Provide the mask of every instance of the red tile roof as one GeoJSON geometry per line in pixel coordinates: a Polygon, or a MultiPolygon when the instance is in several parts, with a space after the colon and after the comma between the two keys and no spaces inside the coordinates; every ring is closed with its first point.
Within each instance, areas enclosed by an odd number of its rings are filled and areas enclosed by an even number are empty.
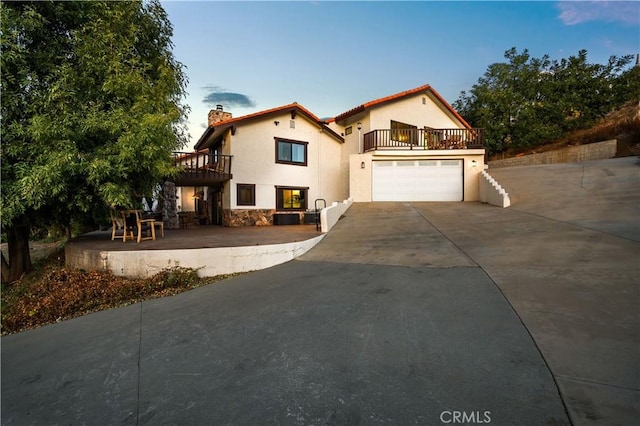
{"type": "Polygon", "coordinates": [[[221,131],[234,127],[238,124],[257,119],[263,119],[267,116],[283,112],[296,111],[304,115],[324,131],[344,144],[344,139],[338,134],[327,126],[327,122],[321,119],[298,103],[293,103],[233,118],[215,123],[207,128],[194,147],[195,151],[207,147],[207,140],[211,134],[219,135],[221,131]]]}
{"type": "Polygon", "coordinates": [[[422,92],[430,92],[449,112],[467,128],[472,128],[439,93],[429,85],[424,85],[419,87],[367,102],[343,113],[336,116],[332,121],[340,121],[373,107],[383,104],[422,92]]]}
{"type": "Polygon", "coordinates": [[[205,132],[196,144],[195,149],[202,149],[205,144],[207,138],[213,133],[218,134],[221,129],[232,127],[239,123],[255,119],[263,118],[269,115],[291,110],[295,109],[305,115],[312,121],[316,123],[321,129],[325,130],[340,141],[345,142],[342,137],[326,126],[329,123],[340,121],[371,108],[393,101],[422,92],[429,92],[441,103],[443,107],[453,115],[465,127],[471,129],[471,127],[436,90],[429,85],[424,85],[419,87],[367,102],[332,118],[323,120],[296,102],[246,115],[222,121],[208,127],[205,132]]]}
{"type": "Polygon", "coordinates": [[[294,103],[289,104],[273,108],[226,120],[214,124],[215,128],[216,127],[248,120],[258,118],[272,114],[293,109],[297,109],[301,112],[308,116],[312,121],[319,123],[325,123],[321,119],[298,103],[294,102],[294,103]]]}

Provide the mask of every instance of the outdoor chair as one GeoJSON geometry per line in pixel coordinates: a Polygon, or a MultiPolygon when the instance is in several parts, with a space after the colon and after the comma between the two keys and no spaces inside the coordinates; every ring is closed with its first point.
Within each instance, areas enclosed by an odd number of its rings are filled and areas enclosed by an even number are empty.
{"type": "Polygon", "coordinates": [[[124,241],[126,237],[126,232],[125,223],[124,219],[122,215],[118,216],[115,211],[112,211],[110,217],[111,215],[112,229],[112,241],[116,239],[121,239],[124,241]],[[117,234],[121,231],[121,235],[117,234]]]}
{"type": "Polygon", "coordinates": [[[137,235],[137,241],[138,243],[143,240],[155,240],[155,219],[143,219],[140,210],[130,210],[123,213],[123,218],[126,226],[123,241],[129,238],[133,239],[134,232],[137,235]],[[142,236],[143,232],[147,234],[146,238],[142,236]]]}
{"type": "Polygon", "coordinates": [[[153,226],[159,228],[162,237],[164,237],[164,223],[161,219],[160,221],[156,220],[155,220],[153,224],[153,226]]]}

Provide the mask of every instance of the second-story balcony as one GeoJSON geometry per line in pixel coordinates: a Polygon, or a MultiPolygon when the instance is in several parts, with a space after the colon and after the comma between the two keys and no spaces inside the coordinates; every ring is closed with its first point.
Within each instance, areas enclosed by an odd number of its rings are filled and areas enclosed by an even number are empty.
{"type": "Polygon", "coordinates": [[[484,149],[484,129],[428,129],[381,129],[368,132],[363,135],[364,147],[364,152],[379,150],[431,150],[472,149],[484,149]]]}
{"type": "Polygon", "coordinates": [[[232,178],[231,168],[232,160],[232,156],[226,155],[221,155],[207,150],[198,152],[174,152],[174,161],[177,166],[182,168],[182,172],[174,179],[177,186],[210,186],[225,182],[232,178]]]}

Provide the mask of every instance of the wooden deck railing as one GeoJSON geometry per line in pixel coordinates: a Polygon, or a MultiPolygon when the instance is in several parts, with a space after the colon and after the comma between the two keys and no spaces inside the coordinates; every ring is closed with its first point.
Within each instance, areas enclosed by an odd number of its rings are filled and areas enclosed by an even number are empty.
{"type": "Polygon", "coordinates": [[[364,134],[364,152],[373,150],[390,149],[412,150],[417,149],[480,149],[484,148],[484,129],[379,129],[364,134]]]}
{"type": "Polygon", "coordinates": [[[232,160],[232,156],[216,154],[209,152],[174,152],[174,161],[176,165],[182,168],[182,171],[175,180],[176,185],[181,186],[193,186],[208,185],[226,181],[232,178],[231,168],[232,160]]]}

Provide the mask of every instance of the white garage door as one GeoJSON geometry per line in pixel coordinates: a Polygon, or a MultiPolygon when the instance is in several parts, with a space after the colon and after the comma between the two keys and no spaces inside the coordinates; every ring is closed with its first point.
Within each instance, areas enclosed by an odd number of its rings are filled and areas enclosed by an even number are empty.
{"type": "Polygon", "coordinates": [[[373,201],[463,201],[463,160],[399,160],[397,161],[373,161],[373,201]]]}

